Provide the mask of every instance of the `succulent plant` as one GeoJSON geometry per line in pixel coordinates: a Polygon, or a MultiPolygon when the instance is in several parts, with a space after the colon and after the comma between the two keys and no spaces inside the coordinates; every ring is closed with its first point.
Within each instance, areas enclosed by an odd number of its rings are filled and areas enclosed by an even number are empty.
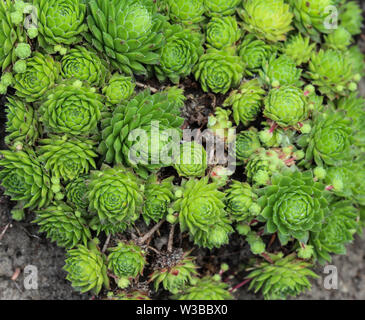
{"type": "Polygon", "coordinates": [[[205,10],[203,0],[180,0],[176,1],[170,0],[162,0],[165,4],[167,13],[171,20],[175,23],[180,23],[187,26],[197,24],[205,20],[204,14],[205,10]]]}
{"type": "Polygon", "coordinates": [[[168,212],[169,207],[171,203],[174,198],[172,181],[173,177],[160,181],[158,180],[157,175],[151,174],[149,178],[147,179],[144,192],[144,197],[145,199],[142,211],[143,218],[148,226],[151,221],[158,222],[166,216],[168,212]]]}
{"type": "Polygon", "coordinates": [[[179,135],[178,142],[181,134],[178,128],[182,125],[183,119],[179,117],[180,109],[183,106],[185,98],[182,94],[182,90],[174,87],[161,92],[151,95],[148,90],[143,91],[128,101],[117,106],[112,113],[105,115],[102,125],[103,129],[102,136],[102,142],[99,148],[100,153],[104,155],[106,163],[123,163],[137,168],[138,173],[146,177],[148,176],[147,171],[153,171],[162,167],[171,165],[168,163],[164,163],[160,157],[164,147],[169,143],[169,137],[166,137],[166,130],[172,130],[179,135]],[[144,137],[141,143],[136,143],[134,134],[138,135],[143,130],[144,137]],[[151,140],[156,138],[158,132],[159,142],[153,144],[151,140]],[[158,124],[158,128],[154,127],[158,124]]]}
{"type": "Polygon", "coordinates": [[[354,76],[349,56],[344,53],[343,52],[331,49],[323,50],[322,49],[317,53],[313,53],[311,60],[309,63],[309,71],[304,76],[310,80],[311,80],[313,85],[317,86],[319,91],[333,101],[338,96],[344,96],[350,91],[356,90],[357,86],[353,80],[354,76]]]}
{"type": "Polygon", "coordinates": [[[64,269],[67,273],[66,279],[70,281],[74,289],[83,293],[91,291],[95,294],[99,293],[104,285],[108,290],[109,286],[109,281],[107,275],[107,270],[104,257],[93,240],[88,243],[88,246],[82,245],[78,245],[77,248],[66,251],[66,257],[64,269]]]}
{"type": "Polygon", "coordinates": [[[325,37],[325,46],[326,48],[330,48],[336,50],[346,50],[348,46],[350,46],[353,40],[351,35],[344,27],[340,26],[338,28],[331,33],[326,36],[325,37]]]}
{"type": "Polygon", "coordinates": [[[36,51],[31,58],[26,59],[26,69],[24,73],[17,73],[15,76],[15,82],[14,87],[16,91],[16,95],[28,102],[34,102],[44,96],[48,90],[52,88],[58,80],[60,72],[60,66],[59,62],[55,62],[51,56],[42,54],[36,51]]]}
{"type": "Polygon", "coordinates": [[[291,6],[295,17],[294,22],[295,25],[298,30],[305,35],[311,36],[316,42],[320,42],[320,36],[322,33],[326,34],[330,33],[334,30],[325,24],[332,23],[331,16],[331,12],[330,8],[335,5],[334,0],[288,0],[291,6]]]}
{"type": "Polygon", "coordinates": [[[313,160],[319,166],[323,166],[323,164],[332,166],[347,158],[351,157],[350,150],[353,138],[352,136],[353,132],[351,125],[351,119],[347,118],[344,112],[338,111],[334,112],[330,110],[328,111],[317,115],[309,134],[305,134],[300,138],[299,143],[302,146],[306,147],[306,158],[299,164],[309,165],[313,160]]]}
{"type": "Polygon", "coordinates": [[[261,144],[258,136],[257,129],[253,128],[248,129],[250,130],[242,131],[237,135],[236,140],[236,156],[238,160],[244,161],[248,160],[251,155],[260,148],[261,148],[261,144]]]}
{"type": "Polygon", "coordinates": [[[88,179],[88,175],[83,175],[69,182],[65,187],[67,202],[70,206],[75,208],[79,210],[85,210],[87,209],[89,205],[89,201],[87,195],[88,188],[87,187],[86,180],[88,179]]]}
{"type": "Polygon", "coordinates": [[[179,83],[181,77],[185,77],[189,75],[201,56],[204,52],[203,45],[204,40],[201,32],[176,24],[172,24],[167,27],[165,32],[166,44],[159,49],[160,57],[160,63],[154,67],[158,79],[162,82],[169,78],[174,83],[179,83]]]}
{"type": "Polygon", "coordinates": [[[257,197],[252,188],[248,183],[244,183],[234,180],[233,180],[230,186],[230,188],[225,191],[226,195],[226,209],[232,216],[235,221],[245,221],[250,222],[250,219],[256,216],[260,213],[260,207],[256,204],[257,197]]]}
{"type": "Polygon", "coordinates": [[[255,294],[261,289],[265,299],[268,300],[285,300],[289,296],[295,296],[308,290],[311,288],[311,284],[307,277],[316,278],[319,276],[309,269],[313,265],[297,258],[294,253],[283,258],[283,253],[279,253],[277,254],[269,254],[270,258],[274,263],[270,263],[265,261],[248,270],[252,270],[246,278],[251,279],[249,290],[254,289],[255,294]]]}
{"type": "Polygon", "coordinates": [[[198,143],[193,141],[194,142],[186,142],[181,145],[179,157],[174,162],[174,168],[178,171],[179,176],[188,177],[199,177],[204,176],[207,168],[207,157],[206,152],[203,146],[198,143]]]}
{"type": "Polygon", "coordinates": [[[87,245],[87,241],[91,239],[91,234],[86,222],[81,216],[81,214],[63,202],[58,202],[51,205],[46,208],[36,212],[37,214],[36,218],[33,222],[38,224],[40,228],[40,232],[45,232],[48,238],[56,242],[58,246],[70,249],[79,244],[87,245]]]}
{"type": "Polygon", "coordinates": [[[327,168],[324,182],[326,183],[328,189],[334,194],[339,197],[352,200],[355,204],[364,205],[365,203],[365,194],[363,186],[362,188],[363,183],[365,163],[364,159],[356,158],[352,161],[343,162],[341,165],[327,168]]]}
{"type": "Polygon", "coordinates": [[[115,73],[108,82],[107,86],[103,88],[102,92],[106,97],[108,102],[114,105],[117,105],[126,101],[133,95],[136,84],[134,79],[130,76],[126,76],[116,73],[115,73]]]}
{"type": "MultiPolygon", "coordinates": [[[[2,22],[0,29],[0,68],[3,73],[10,65],[15,63],[18,57],[15,52],[17,47],[16,45],[20,40],[24,38],[24,33],[22,28],[20,28],[20,23],[14,23],[11,13],[12,8],[13,4],[11,0],[2,0],[0,3],[0,18],[2,22]]],[[[21,14],[21,23],[23,20],[23,15],[21,14]]]]}
{"type": "Polygon", "coordinates": [[[81,46],[74,46],[67,54],[62,57],[61,62],[61,74],[64,79],[73,79],[87,82],[90,86],[101,86],[105,84],[106,78],[108,74],[107,64],[105,60],[99,57],[96,52],[92,49],[81,46]]]}
{"type": "Polygon", "coordinates": [[[200,82],[202,89],[206,92],[211,91],[215,93],[220,93],[224,94],[228,92],[230,88],[233,88],[238,86],[243,76],[244,67],[241,62],[239,57],[235,53],[235,49],[230,47],[220,50],[212,48],[208,49],[205,54],[201,56],[199,62],[195,68],[194,73],[196,80],[200,82]]]}
{"type": "Polygon", "coordinates": [[[75,135],[82,135],[86,136],[97,132],[97,128],[98,122],[101,118],[101,114],[104,108],[102,96],[96,93],[94,89],[83,85],[79,80],[74,82],[68,82],[57,85],[54,89],[50,91],[46,98],[40,107],[40,112],[42,115],[40,119],[49,132],[55,133],[75,135]]]}
{"type": "Polygon", "coordinates": [[[259,72],[261,79],[269,86],[276,87],[288,85],[294,85],[300,87],[302,83],[300,79],[302,73],[301,69],[297,68],[295,62],[290,58],[284,54],[283,54],[276,58],[276,54],[273,54],[268,61],[264,61],[262,68],[259,72]]]}
{"type": "Polygon", "coordinates": [[[289,5],[284,2],[284,0],[248,0],[243,3],[243,8],[238,9],[238,13],[242,19],[244,24],[244,27],[248,32],[253,34],[260,39],[275,43],[276,42],[286,40],[286,34],[294,28],[291,25],[293,19],[293,15],[290,10],[289,5]]]}
{"type": "Polygon", "coordinates": [[[260,235],[254,232],[249,232],[246,237],[246,240],[250,247],[251,252],[255,255],[260,255],[265,253],[266,249],[266,245],[265,243],[260,236],[260,235]]]}
{"type": "Polygon", "coordinates": [[[212,18],[206,26],[206,39],[207,45],[217,49],[221,49],[227,47],[233,46],[241,37],[242,32],[238,25],[237,20],[232,16],[228,16],[222,17],[218,16],[212,18]]]}
{"type": "Polygon", "coordinates": [[[179,219],[181,230],[184,231],[188,230],[195,244],[200,246],[209,248],[218,247],[228,242],[228,235],[232,230],[228,220],[226,211],[224,209],[224,193],[218,191],[216,183],[209,183],[207,177],[200,180],[188,180],[182,185],[181,196],[174,204],[174,208],[179,214],[179,219]]]}
{"type": "Polygon", "coordinates": [[[96,164],[94,160],[98,155],[93,151],[95,143],[93,140],[83,138],[69,137],[66,135],[62,137],[50,135],[49,138],[46,138],[39,141],[40,144],[38,152],[40,162],[44,163],[46,170],[50,171],[53,177],[69,181],[74,179],[83,174],[89,173],[90,168],[96,168],[96,164]]]}
{"type": "Polygon", "coordinates": [[[87,2],[88,11],[87,14],[87,22],[90,32],[84,34],[85,39],[100,52],[104,53],[109,59],[113,67],[127,74],[148,74],[145,65],[151,65],[159,63],[159,56],[156,51],[163,45],[163,29],[165,18],[161,15],[157,13],[157,8],[155,4],[152,0],[92,0],[87,2]]]}
{"type": "Polygon", "coordinates": [[[37,116],[33,108],[29,105],[14,97],[7,97],[8,102],[6,105],[7,109],[6,110],[7,116],[6,131],[8,135],[5,138],[5,142],[9,145],[13,145],[18,142],[26,144],[33,145],[38,138],[40,133],[40,128],[37,116]]]}
{"type": "Polygon", "coordinates": [[[150,276],[149,281],[154,283],[155,290],[157,291],[161,283],[163,288],[173,294],[177,294],[180,291],[184,290],[187,286],[193,282],[193,278],[197,273],[196,269],[198,268],[194,262],[195,258],[190,256],[190,252],[183,252],[181,249],[169,254],[166,254],[159,258],[155,264],[154,271],[150,276]]]}
{"type": "Polygon", "coordinates": [[[259,113],[261,109],[265,91],[260,84],[259,79],[254,79],[249,81],[242,83],[238,90],[232,91],[229,97],[224,101],[223,107],[232,106],[234,119],[237,125],[241,122],[246,127],[250,122],[255,120],[259,113]]]}
{"type": "Polygon", "coordinates": [[[246,34],[243,39],[243,40],[238,49],[238,53],[242,60],[245,65],[245,73],[250,76],[257,73],[261,70],[262,66],[271,56],[275,50],[275,47],[268,44],[264,41],[256,38],[253,34],[246,34]]]}
{"type": "Polygon", "coordinates": [[[294,86],[290,85],[286,85],[279,88],[270,90],[269,95],[265,98],[264,102],[265,106],[264,112],[264,116],[276,122],[280,126],[284,128],[290,126],[296,127],[301,122],[305,120],[309,117],[308,106],[307,100],[302,90],[294,86]]]}
{"type": "Polygon", "coordinates": [[[347,52],[351,61],[353,72],[355,74],[355,78],[359,74],[362,78],[365,74],[365,68],[364,64],[365,56],[362,52],[358,45],[354,45],[349,48],[347,52]]]}
{"type": "Polygon", "coordinates": [[[110,252],[108,256],[108,267],[118,278],[118,286],[123,289],[130,285],[130,280],[142,274],[146,261],[144,256],[145,254],[143,250],[137,245],[133,243],[127,243],[119,242],[117,246],[109,249],[110,252]]]}
{"type": "Polygon", "coordinates": [[[234,300],[231,294],[228,290],[228,284],[223,282],[220,280],[216,279],[216,277],[207,276],[196,280],[195,284],[188,287],[182,292],[177,294],[173,296],[173,299],[180,300],[234,300]]]}
{"type": "Polygon", "coordinates": [[[0,152],[1,155],[0,164],[3,168],[0,172],[1,185],[5,188],[4,194],[10,196],[12,200],[19,201],[24,209],[28,208],[32,209],[45,207],[53,200],[54,192],[58,192],[60,187],[52,183],[50,177],[32,151],[29,149],[22,151],[15,151],[15,152],[4,150],[0,152]]]}
{"type": "Polygon", "coordinates": [[[219,107],[218,106],[215,110],[214,115],[210,115],[208,118],[208,122],[207,127],[215,136],[229,143],[234,139],[233,125],[231,121],[229,120],[232,112],[219,107]]]}
{"type": "Polygon", "coordinates": [[[309,232],[319,232],[328,208],[328,203],[326,199],[325,189],[323,184],[314,181],[312,171],[298,172],[285,171],[280,174],[272,176],[271,185],[259,190],[260,196],[258,203],[262,209],[261,215],[266,222],[265,231],[270,234],[277,232],[281,243],[284,245],[293,237],[304,243],[308,242],[309,232]]]}
{"type": "Polygon", "coordinates": [[[224,16],[231,15],[235,13],[236,9],[240,3],[240,0],[230,0],[223,2],[220,0],[204,0],[204,5],[206,10],[206,14],[209,16],[224,16]]]}
{"type": "Polygon", "coordinates": [[[299,33],[290,37],[288,41],[286,41],[282,50],[283,53],[290,58],[295,62],[297,66],[301,65],[308,62],[311,59],[313,51],[315,50],[316,44],[311,42],[309,37],[301,36],[303,35],[299,33]]]}
{"type": "Polygon", "coordinates": [[[362,10],[358,2],[354,1],[348,1],[344,3],[340,9],[339,19],[340,21],[340,25],[346,29],[352,35],[357,35],[361,33],[361,29],[363,24],[363,21],[362,10]]]}
{"type": "Polygon", "coordinates": [[[118,164],[112,168],[103,164],[101,170],[91,172],[90,179],[88,186],[89,189],[88,196],[90,203],[89,209],[97,214],[102,225],[108,223],[119,226],[119,229],[125,229],[139,217],[142,206],[143,200],[142,192],[139,184],[140,182],[133,172],[118,164]]]}
{"type": "Polygon", "coordinates": [[[270,184],[272,175],[294,165],[294,159],[291,152],[286,153],[281,149],[277,148],[267,149],[261,148],[251,155],[246,164],[245,173],[249,182],[256,186],[262,186],[270,184]]]}
{"type": "Polygon", "coordinates": [[[353,240],[353,235],[355,234],[358,227],[358,210],[352,205],[351,201],[340,201],[330,205],[330,214],[326,217],[325,222],[319,232],[311,234],[310,241],[314,248],[315,257],[323,264],[327,261],[331,262],[331,258],[330,253],[341,254],[345,254],[346,250],[345,245],[349,243],[353,240]]]}
{"type": "Polygon", "coordinates": [[[357,92],[353,92],[348,96],[342,98],[338,100],[336,104],[337,104],[336,109],[339,110],[343,110],[345,113],[347,118],[350,118],[352,121],[353,134],[352,136],[354,144],[360,147],[365,147],[365,132],[364,128],[365,120],[365,99],[358,96],[357,92]]]}

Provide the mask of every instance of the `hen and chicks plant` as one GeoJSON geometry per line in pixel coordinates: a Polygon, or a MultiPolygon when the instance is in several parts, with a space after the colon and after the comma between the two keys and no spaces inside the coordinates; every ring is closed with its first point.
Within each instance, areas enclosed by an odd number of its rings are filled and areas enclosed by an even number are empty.
{"type": "Polygon", "coordinates": [[[5,195],[16,202],[11,211],[14,220],[31,219],[46,237],[67,251],[65,270],[73,287],[82,292],[92,291],[98,297],[113,300],[147,300],[167,291],[172,299],[210,300],[233,299],[237,287],[230,277],[222,277],[227,270],[237,275],[238,266],[234,263],[221,269],[203,263],[198,255],[216,255],[218,249],[229,251],[232,243],[239,244],[245,255],[256,259],[242,259],[250,289],[263,294],[265,299],[283,299],[300,294],[311,287],[309,279],[318,277],[312,270],[315,263],[329,263],[332,254],[346,254],[346,247],[364,227],[365,182],[365,100],[359,97],[358,85],[364,73],[364,56],[357,42],[363,24],[361,7],[357,1],[313,0],[89,0],[0,0],[0,93],[6,115],[6,150],[0,151],[0,179],[5,195]],[[232,157],[235,168],[211,160],[219,152],[232,157]],[[332,6],[338,9],[338,26],[333,23],[332,6]],[[184,129],[196,132],[193,140],[186,139],[184,129]],[[211,149],[210,144],[212,137],[224,147],[211,149]]]}

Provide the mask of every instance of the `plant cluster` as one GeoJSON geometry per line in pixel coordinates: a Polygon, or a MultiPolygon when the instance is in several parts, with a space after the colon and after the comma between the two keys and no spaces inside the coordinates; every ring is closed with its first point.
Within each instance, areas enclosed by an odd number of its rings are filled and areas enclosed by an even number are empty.
{"type": "Polygon", "coordinates": [[[12,211],[13,219],[20,220],[34,211],[34,222],[46,236],[67,251],[66,266],[67,278],[76,290],[93,293],[110,300],[149,299],[160,290],[170,293],[172,299],[208,300],[233,299],[234,288],[221,277],[230,268],[223,263],[221,270],[204,270],[192,254],[195,247],[211,250],[227,245],[234,236],[247,243],[258,261],[246,264],[247,280],[256,293],[261,289],[265,299],[281,299],[297,295],[310,288],[309,278],[317,276],[311,269],[316,262],[323,263],[331,260],[331,254],[345,254],[347,245],[362,229],[365,216],[365,100],[359,96],[358,84],[364,74],[364,56],[355,41],[362,28],[362,12],[357,1],[332,0],[37,0],[0,0],[0,93],[6,101],[6,150],[0,151],[0,180],[6,194],[16,203],[12,211]],[[186,112],[187,78],[205,94],[221,102],[200,129],[206,128],[224,145],[223,152],[235,157],[238,175],[225,166],[211,164],[206,140],[186,141],[182,129],[193,128],[183,117],[186,112]],[[162,225],[168,230],[166,246],[157,250],[150,241],[162,225]],[[338,29],[329,27],[329,6],[337,6],[339,11],[338,29]],[[191,250],[184,251],[176,247],[178,234],[186,234],[191,250]],[[163,84],[161,91],[148,86],[154,81],[163,84]],[[286,254],[276,251],[286,245],[286,254]],[[169,161],[161,161],[161,154],[168,156],[169,161]],[[236,133],[232,138],[229,133],[233,128],[236,133]],[[174,139],[165,133],[173,131],[174,139]],[[100,241],[107,238],[102,248],[100,241]]]}

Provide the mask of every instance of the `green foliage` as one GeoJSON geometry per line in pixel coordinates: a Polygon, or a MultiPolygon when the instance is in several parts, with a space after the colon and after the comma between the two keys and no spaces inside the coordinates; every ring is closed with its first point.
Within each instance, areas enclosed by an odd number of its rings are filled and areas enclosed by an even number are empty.
{"type": "Polygon", "coordinates": [[[38,29],[39,33],[38,38],[40,45],[46,49],[51,46],[60,45],[71,45],[80,42],[82,39],[81,35],[87,28],[84,22],[86,11],[86,6],[83,0],[33,0],[33,5],[37,8],[38,14],[38,29]]]}
{"type": "Polygon", "coordinates": [[[206,152],[203,146],[194,141],[192,142],[187,142],[183,143],[180,147],[180,151],[179,158],[174,161],[174,168],[178,171],[179,176],[188,177],[199,177],[204,176],[207,168],[207,157],[206,152]]]}
{"type": "Polygon", "coordinates": [[[300,87],[302,83],[300,80],[302,70],[297,68],[293,60],[284,54],[283,54],[278,57],[274,53],[268,61],[264,61],[262,68],[262,71],[259,71],[260,76],[263,81],[269,86],[276,87],[287,85],[294,85],[300,87]]]}
{"type": "Polygon", "coordinates": [[[133,78],[129,76],[124,76],[120,74],[115,73],[108,82],[107,86],[102,89],[103,93],[106,97],[108,102],[112,104],[117,105],[126,101],[133,95],[135,87],[135,82],[133,78]]]}
{"type": "Polygon", "coordinates": [[[283,170],[292,165],[291,153],[286,154],[283,150],[277,148],[267,149],[261,148],[251,155],[246,164],[245,171],[248,181],[254,185],[258,186],[262,186],[270,184],[272,175],[283,170]]]}
{"type": "MultiPolygon", "coordinates": [[[[3,73],[10,65],[15,63],[17,59],[17,56],[15,52],[17,43],[22,42],[21,39],[24,39],[24,32],[19,23],[15,23],[12,19],[12,1],[8,0],[0,0],[0,18],[1,22],[0,29],[0,68],[3,73]]],[[[23,15],[21,14],[21,23],[23,19],[23,15]]]]}
{"type": "Polygon", "coordinates": [[[225,209],[224,198],[224,193],[218,191],[216,183],[209,183],[207,177],[200,180],[189,180],[184,183],[182,187],[182,196],[174,203],[174,208],[179,214],[179,218],[180,226],[182,231],[188,230],[194,243],[200,246],[210,248],[219,247],[228,242],[228,236],[232,229],[229,223],[225,209]]]}
{"type": "Polygon", "coordinates": [[[242,221],[251,222],[249,221],[260,213],[260,208],[257,204],[257,195],[253,191],[251,187],[248,183],[242,183],[238,181],[233,180],[230,188],[225,191],[226,195],[226,203],[227,211],[231,214],[233,219],[238,222],[242,221]]]}
{"type": "Polygon", "coordinates": [[[299,122],[301,122],[307,119],[309,115],[308,105],[307,100],[302,90],[294,86],[290,85],[286,85],[276,89],[275,88],[270,91],[264,102],[265,106],[264,112],[264,116],[276,122],[279,126],[284,127],[292,126],[297,127],[299,122]]]}
{"type": "Polygon", "coordinates": [[[102,96],[95,92],[95,89],[84,86],[79,80],[74,82],[66,82],[58,85],[52,90],[49,93],[40,107],[41,115],[40,119],[49,132],[55,133],[75,135],[82,135],[86,136],[97,132],[97,126],[98,122],[101,118],[101,114],[104,108],[103,103],[102,96]]]}
{"type": "Polygon", "coordinates": [[[267,44],[265,41],[257,39],[254,35],[250,34],[244,35],[244,37],[242,42],[239,47],[239,55],[244,63],[246,68],[245,73],[250,76],[256,73],[258,73],[264,63],[270,58],[272,54],[275,49],[272,45],[267,44]]]}
{"type": "Polygon", "coordinates": [[[218,16],[222,15],[225,16],[229,15],[234,14],[236,9],[240,3],[240,0],[229,0],[225,1],[219,0],[204,0],[204,5],[206,9],[206,14],[210,16],[218,16]]]}
{"type": "Polygon", "coordinates": [[[75,212],[73,208],[62,202],[59,202],[37,212],[36,218],[33,222],[38,224],[40,228],[40,232],[45,232],[48,238],[56,242],[58,246],[70,249],[79,244],[86,245],[88,240],[91,238],[91,234],[84,219],[80,216],[80,212],[75,212]]]}
{"type": "Polygon", "coordinates": [[[83,174],[89,173],[90,168],[96,169],[96,165],[94,160],[97,156],[93,149],[95,142],[91,140],[83,138],[69,137],[66,135],[62,137],[50,135],[49,138],[43,139],[39,141],[40,145],[38,149],[38,159],[45,165],[45,169],[51,172],[52,176],[67,181],[72,180],[83,174]]]}
{"type": "Polygon", "coordinates": [[[87,2],[87,24],[90,32],[84,33],[85,39],[100,52],[106,55],[110,61],[113,67],[127,74],[148,74],[145,65],[157,64],[159,61],[159,56],[156,51],[164,44],[162,31],[165,20],[163,16],[157,13],[157,9],[155,3],[151,0],[92,0],[87,2]]]}
{"type": "Polygon", "coordinates": [[[289,40],[285,42],[284,48],[282,50],[283,53],[290,58],[295,62],[297,66],[301,65],[308,62],[311,59],[313,51],[315,50],[316,44],[311,42],[309,37],[304,37],[299,33],[292,36],[289,40]]]}
{"type": "Polygon", "coordinates": [[[172,181],[173,177],[161,181],[160,182],[155,174],[151,174],[149,178],[147,179],[144,192],[144,204],[142,212],[143,217],[147,225],[149,225],[150,221],[158,222],[166,216],[171,203],[174,198],[172,181]]]}
{"type": "Polygon", "coordinates": [[[226,107],[228,106],[232,106],[234,119],[237,125],[241,122],[246,127],[250,122],[255,120],[261,110],[263,98],[264,98],[265,90],[263,90],[258,79],[254,79],[249,81],[242,83],[238,90],[232,91],[229,97],[225,101],[223,105],[226,107]]]}
{"type": "Polygon", "coordinates": [[[32,209],[45,207],[53,200],[54,192],[59,192],[59,186],[53,184],[48,174],[35,155],[31,150],[18,151],[12,152],[13,151],[2,150],[0,154],[1,154],[0,164],[3,168],[0,172],[1,185],[5,188],[4,194],[10,196],[12,200],[19,201],[24,209],[28,208],[32,209]]]}
{"type": "Polygon", "coordinates": [[[352,35],[357,35],[361,33],[361,30],[363,22],[362,10],[358,2],[354,1],[346,1],[341,8],[339,18],[341,26],[345,28],[352,35]]]}
{"type": "Polygon", "coordinates": [[[101,224],[107,223],[114,224],[118,224],[118,228],[125,229],[139,217],[142,207],[143,197],[139,181],[132,171],[128,170],[121,165],[117,165],[112,168],[105,165],[100,170],[91,172],[90,181],[88,185],[89,191],[88,195],[90,203],[89,209],[97,214],[101,224]]]}
{"type": "MultiPolygon", "coordinates": [[[[154,283],[155,290],[157,291],[161,283],[163,288],[173,294],[176,294],[180,291],[184,290],[187,286],[193,282],[193,278],[197,273],[197,267],[194,262],[195,258],[190,256],[188,252],[183,253],[181,249],[168,255],[168,259],[172,260],[171,262],[169,261],[167,266],[160,264],[155,270],[150,276],[149,281],[154,283]]],[[[157,261],[156,265],[159,264],[157,261]]]]}
{"type": "Polygon", "coordinates": [[[322,33],[327,34],[332,32],[333,30],[327,27],[326,22],[331,25],[331,10],[328,10],[329,7],[335,5],[334,0],[288,0],[291,6],[294,14],[294,23],[297,29],[302,33],[313,38],[316,42],[320,42],[320,36],[322,33]]]}
{"type": "Polygon", "coordinates": [[[66,251],[66,263],[63,269],[68,273],[66,279],[70,281],[74,289],[83,293],[90,291],[98,295],[104,284],[105,288],[109,288],[109,281],[107,275],[107,269],[105,263],[105,258],[93,241],[89,241],[88,247],[84,245],[78,245],[77,248],[66,251]]]}
{"type": "Polygon", "coordinates": [[[85,210],[87,209],[89,205],[89,201],[87,196],[87,192],[88,188],[87,187],[86,180],[88,179],[88,175],[83,175],[71,181],[67,184],[65,188],[67,201],[69,205],[79,210],[85,210]]]}
{"type": "Polygon", "coordinates": [[[8,135],[5,138],[5,142],[9,145],[13,145],[18,142],[26,144],[33,145],[38,138],[40,133],[40,128],[37,115],[34,110],[29,104],[25,103],[18,99],[14,97],[7,97],[8,103],[6,104],[7,120],[6,131],[8,135]]]}
{"type": "Polygon", "coordinates": [[[273,43],[286,40],[286,34],[293,29],[291,25],[293,17],[288,4],[285,3],[284,0],[246,0],[242,8],[238,9],[238,13],[242,19],[244,24],[244,28],[249,32],[255,35],[259,38],[273,43]]]}
{"type": "Polygon", "coordinates": [[[248,159],[251,155],[261,147],[261,145],[260,141],[258,137],[257,130],[253,128],[250,128],[250,129],[246,131],[242,131],[237,135],[236,140],[236,156],[238,160],[244,161],[248,159]]]}
{"type": "Polygon", "coordinates": [[[240,30],[239,26],[235,17],[231,16],[219,17],[213,17],[206,26],[206,41],[208,45],[212,47],[217,49],[221,49],[227,47],[232,46],[240,39],[242,31],[240,30]]]}
{"type": "Polygon", "coordinates": [[[42,54],[36,51],[31,58],[26,59],[26,69],[24,73],[17,73],[15,76],[15,83],[14,87],[16,90],[16,95],[28,102],[34,102],[44,96],[47,92],[50,89],[54,86],[59,77],[60,71],[60,66],[59,62],[55,62],[51,56],[42,54]]]}
{"type": "Polygon", "coordinates": [[[198,61],[200,56],[204,53],[203,44],[203,36],[199,31],[176,24],[168,26],[165,33],[166,43],[159,51],[160,55],[160,63],[155,66],[156,77],[162,82],[168,78],[174,83],[178,84],[182,77],[185,77],[191,73],[193,68],[198,61]]]}
{"type": "Polygon", "coordinates": [[[349,243],[353,240],[353,236],[356,232],[358,228],[358,210],[352,206],[351,201],[340,201],[330,205],[330,214],[326,217],[325,222],[320,231],[312,235],[310,241],[314,248],[315,257],[323,264],[327,261],[331,262],[331,258],[330,253],[341,254],[345,254],[346,250],[345,245],[349,243]]]}
{"type": "Polygon", "coordinates": [[[251,279],[249,290],[254,289],[255,294],[261,289],[264,296],[265,300],[284,300],[289,296],[295,296],[308,290],[311,288],[311,284],[308,279],[308,277],[315,278],[319,278],[314,272],[309,269],[312,265],[296,258],[295,253],[284,257],[282,253],[276,254],[268,254],[273,261],[273,264],[265,261],[248,270],[253,270],[246,278],[251,279]]]}
{"type": "Polygon", "coordinates": [[[164,91],[152,95],[148,90],[143,91],[131,99],[117,106],[112,113],[106,114],[102,122],[103,131],[102,134],[102,142],[99,147],[99,151],[105,158],[105,162],[110,163],[124,164],[137,168],[139,174],[147,178],[147,171],[155,171],[172,163],[161,163],[160,158],[163,148],[169,141],[164,136],[164,130],[177,129],[173,132],[179,136],[177,138],[179,142],[181,133],[178,128],[183,124],[183,119],[179,117],[180,109],[183,106],[185,98],[182,93],[182,90],[175,88],[171,88],[164,91]],[[145,133],[144,138],[140,143],[134,139],[130,135],[133,130],[137,136],[142,129],[145,133]],[[159,143],[153,143],[152,139],[155,139],[158,132],[159,143]]]}
{"type": "Polygon", "coordinates": [[[313,160],[319,166],[323,166],[325,164],[331,166],[335,165],[340,161],[345,160],[351,157],[350,150],[352,143],[352,138],[353,130],[351,127],[351,120],[345,116],[344,112],[327,110],[329,111],[317,115],[313,124],[312,131],[308,134],[304,134],[299,142],[306,145],[306,158],[301,162],[308,166],[313,160]]]}
{"type": "Polygon", "coordinates": [[[265,230],[268,234],[278,232],[278,236],[283,246],[293,237],[305,243],[308,241],[310,231],[319,232],[327,211],[328,205],[323,184],[314,181],[311,171],[301,172],[294,172],[286,171],[281,174],[274,175],[271,181],[272,185],[266,187],[258,192],[261,196],[257,203],[262,207],[261,216],[266,221],[265,230]]]}
{"type": "Polygon", "coordinates": [[[130,279],[135,278],[142,273],[146,262],[144,255],[145,255],[144,251],[138,246],[132,243],[127,243],[119,242],[117,246],[109,249],[110,252],[108,256],[108,268],[118,277],[121,282],[118,281],[118,286],[124,279],[126,288],[129,285],[130,279]]]}
{"type": "Polygon", "coordinates": [[[311,80],[313,85],[317,86],[319,91],[333,101],[338,96],[343,96],[348,94],[349,90],[352,90],[354,84],[356,89],[356,85],[353,81],[354,76],[351,63],[349,56],[340,51],[329,49],[325,50],[321,49],[318,53],[313,53],[309,66],[309,71],[304,76],[310,80],[311,80]]]}
{"type": "Polygon", "coordinates": [[[243,75],[244,67],[241,62],[239,57],[235,55],[234,48],[227,48],[220,50],[210,48],[201,57],[195,69],[194,73],[196,80],[200,82],[202,89],[206,92],[211,91],[215,93],[219,93],[226,94],[230,88],[237,87],[242,79],[243,75]]]}
{"type": "Polygon", "coordinates": [[[68,79],[73,79],[82,81],[86,81],[89,85],[94,86],[102,86],[105,82],[106,78],[108,74],[107,64],[105,60],[101,59],[91,48],[87,48],[82,46],[76,46],[68,52],[61,60],[61,73],[63,78],[68,79]]]}
{"type": "Polygon", "coordinates": [[[232,294],[227,290],[228,284],[217,280],[215,277],[206,276],[206,277],[196,280],[195,284],[188,287],[182,292],[175,295],[171,298],[178,300],[232,300],[232,294]]]}
{"type": "Polygon", "coordinates": [[[203,0],[163,0],[166,4],[167,13],[172,21],[176,23],[180,23],[187,26],[196,24],[201,22],[205,19],[203,15],[205,11],[203,0]]]}

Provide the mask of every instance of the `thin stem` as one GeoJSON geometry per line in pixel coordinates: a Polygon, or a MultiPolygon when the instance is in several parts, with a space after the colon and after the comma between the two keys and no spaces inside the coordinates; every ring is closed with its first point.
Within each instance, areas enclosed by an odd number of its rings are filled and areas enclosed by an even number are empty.
{"type": "Polygon", "coordinates": [[[175,225],[176,224],[172,224],[170,230],[168,244],[167,248],[167,252],[171,253],[173,248],[174,233],[175,225]]]}
{"type": "Polygon", "coordinates": [[[103,254],[105,252],[109,244],[111,238],[111,234],[109,234],[107,238],[103,247],[102,252],[103,254]]]}
{"type": "Polygon", "coordinates": [[[144,244],[161,226],[165,221],[165,218],[158,223],[149,231],[142,237],[137,240],[137,243],[140,245],[144,244]]]}
{"type": "Polygon", "coordinates": [[[141,88],[147,89],[147,88],[151,90],[152,93],[154,93],[158,92],[158,89],[154,88],[139,82],[136,82],[136,85],[141,88]]]}
{"type": "Polygon", "coordinates": [[[241,287],[243,286],[252,280],[252,278],[248,278],[250,279],[246,279],[242,282],[238,284],[229,290],[230,293],[231,291],[231,293],[237,290],[241,287]]]}

